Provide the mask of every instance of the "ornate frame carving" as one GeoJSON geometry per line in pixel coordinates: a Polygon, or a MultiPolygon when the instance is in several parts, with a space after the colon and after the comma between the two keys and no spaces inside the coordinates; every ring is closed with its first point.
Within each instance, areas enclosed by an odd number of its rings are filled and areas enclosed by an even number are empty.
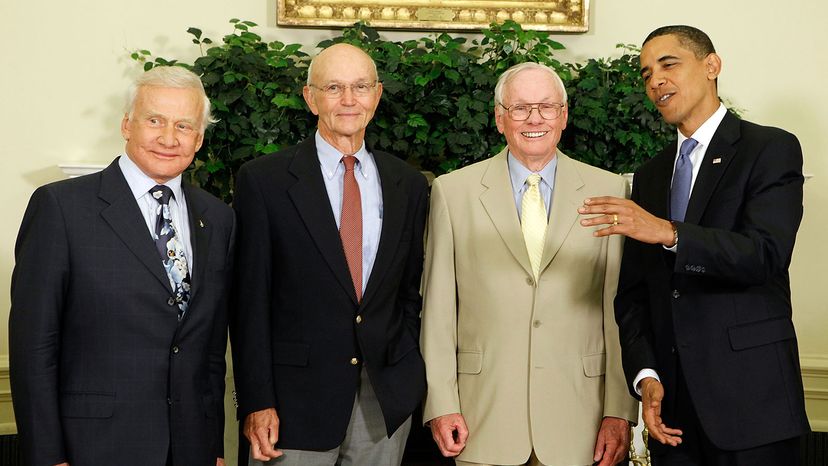
{"type": "Polygon", "coordinates": [[[277,0],[277,24],[289,26],[344,27],[363,19],[375,28],[392,28],[438,30],[465,30],[486,28],[491,22],[511,19],[521,24],[525,29],[564,32],[588,32],[589,0],[360,0],[277,0]]]}

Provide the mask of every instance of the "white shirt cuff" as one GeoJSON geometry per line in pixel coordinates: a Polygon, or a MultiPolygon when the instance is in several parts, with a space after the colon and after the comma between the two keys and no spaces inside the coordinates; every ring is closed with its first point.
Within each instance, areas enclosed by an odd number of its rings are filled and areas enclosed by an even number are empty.
{"type": "Polygon", "coordinates": [[[641,393],[639,384],[644,378],[651,377],[655,379],[660,382],[660,379],[658,375],[655,370],[648,368],[640,370],[633,382],[633,386],[635,393],[641,396],[641,393]]]}

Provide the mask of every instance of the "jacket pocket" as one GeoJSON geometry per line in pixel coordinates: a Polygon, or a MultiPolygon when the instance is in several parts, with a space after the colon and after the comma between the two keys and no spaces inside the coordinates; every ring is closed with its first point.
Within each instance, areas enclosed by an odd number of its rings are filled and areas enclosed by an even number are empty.
{"type": "Polygon", "coordinates": [[[482,351],[476,351],[460,350],[457,354],[457,372],[464,374],[479,374],[482,370],[482,359],[483,355],[482,351]]]}
{"type": "Polygon", "coordinates": [[[272,342],[272,356],[274,364],[296,366],[307,366],[309,358],[309,345],[304,343],[288,342],[272,342]]]}
{"type": "Polygon", "coordinates": [[[582,359],[583,368],[585,376],[590,377],[598,377],[604,375],[606,370],[606,353],[596,353],[583,356],[582,359]]]}
{"type": "Polygon", "coordinates": [[[791,319],[787,317],[783,317],[729,327],[728,330],[729,338],[732,349],[737,351],[795,338],[795,331],[791,319]]]}
{"type": "Polygon", "coordinates": [[[114,410],[115,398],[115,393],[107,392],[90,392],[68,391],[61,393],[60,412],[62,417],[73,418],[108,418],[112,417],[114,410]]]}

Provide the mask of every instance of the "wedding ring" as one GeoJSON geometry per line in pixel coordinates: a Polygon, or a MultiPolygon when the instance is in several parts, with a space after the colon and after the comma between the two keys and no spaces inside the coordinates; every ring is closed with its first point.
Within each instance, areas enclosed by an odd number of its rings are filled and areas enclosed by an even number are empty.
{"type": "Polygon", "coordinates": [[[619,224],[618,220],[618,216],[617,214],[613,214],[613,221],[612,225],[615,226],[617,226],[619,224]]]}

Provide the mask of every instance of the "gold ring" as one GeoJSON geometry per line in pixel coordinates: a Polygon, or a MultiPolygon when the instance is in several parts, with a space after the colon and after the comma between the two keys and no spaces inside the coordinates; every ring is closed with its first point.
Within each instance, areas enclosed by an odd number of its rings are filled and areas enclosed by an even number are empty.
{"type": "Polygon", "coordinates": [[[617,226],[619,224],[618,220],[618,216],[617,214],[613,214],[613,221],[612,225],[615,226],[617,226]]]}

